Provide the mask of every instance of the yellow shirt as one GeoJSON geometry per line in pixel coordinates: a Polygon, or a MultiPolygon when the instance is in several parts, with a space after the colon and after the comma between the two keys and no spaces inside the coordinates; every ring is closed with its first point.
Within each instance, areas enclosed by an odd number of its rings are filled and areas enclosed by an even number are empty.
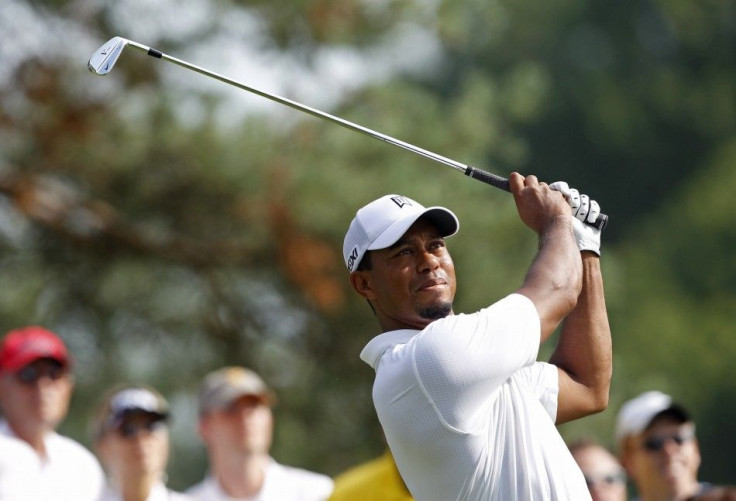
{"type": "Polygon", "coordinates": [[[354,467],[339,475],[335,479],[335,487],[329,501],[414,501],[399,473],[392,456],[388,449],[382,456],[354,467]]]}

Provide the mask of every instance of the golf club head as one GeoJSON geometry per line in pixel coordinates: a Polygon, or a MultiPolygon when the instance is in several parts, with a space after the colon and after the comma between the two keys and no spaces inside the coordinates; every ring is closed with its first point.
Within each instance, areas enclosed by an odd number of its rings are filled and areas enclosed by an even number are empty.
{"type": "Polygon", "coordinates": [[[112,69],[128,42],[126,39],[116,36],[108,41],[97,50],[93,54],[90,58],[88,64],[88,69],[93,73],[99,75],[107,75],[112,69]]]}

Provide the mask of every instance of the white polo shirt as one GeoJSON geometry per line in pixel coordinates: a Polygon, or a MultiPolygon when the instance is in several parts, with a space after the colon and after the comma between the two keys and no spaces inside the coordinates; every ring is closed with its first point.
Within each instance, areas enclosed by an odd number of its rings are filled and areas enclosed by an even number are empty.
{"type": "MultiPolygon", "coordinates": [[[[145,501],[191,501],[194,499],[181,493],[176,492],[167,488],[162,482],[158,482],[153,487],[145,501]]],[[[99,499],[99,501],[124,501],[121,493],[114,489],[108,485],[99,499]]]]}
{"type": "MultiPolygon", "coordinates": [[[[82,445],[71,439],[50,431],[44,438],[44,443],[46,450],[46,458],[39,458],[40,464],[40,471],[37,485],[42,499],[46,499],[58,501],[97,501],[104,486],[104,475],[102,469],[94,455],[82,445]]],[[[0,435],[16,437],[6,421],[0,421],[0,435]]]]}
{"type": "Polygon", "coordinates": [[[475,314],[453,315],[433,322],[423,330],[400,330],[387,332],[372,339],[361,353],[361,358],[376,370],[373,392],[374,405],[401,474],[417,501],[440,501],[585,500],[590,498],[583,476],[554,424],[559,389],[557,367],[536,361],[540,342],[540,320],[534,304],[522,294],[512,294],[475,314]]]}
{"type": "Polygon", "coordinates": [[[24,500],[29,501],[42,501],[41,494],[38,488],[41,464],[37,455],[29,445],[21,440],[0,434],[0,501],[24,500]]]}
{"type": "Polygon", "coordinates": [[[234,498],[225,493],[213,476],[208,476],[201,482],[189,488],[185,493],[199,501],[326,501],[332,493],[334,485],[332,479],[325,475],[297,468],[281,465],[271,458],[265,472],[263,488],[255,496],[246,498],[234,498]]]}

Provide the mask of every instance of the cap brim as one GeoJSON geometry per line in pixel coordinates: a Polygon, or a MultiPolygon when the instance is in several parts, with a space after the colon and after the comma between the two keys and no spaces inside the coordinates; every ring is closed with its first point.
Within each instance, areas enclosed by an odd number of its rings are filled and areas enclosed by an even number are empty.
{"type": "Polygon", "coordinates": [[[65,357],[53,354],[45,353],[29,353],[18,357],[11,362],[13,363],[6,364],[5,369],[11,372],[15,372],[36,361],[46,359],[55,361],[59,363],[64,367],[68,367],[70,364],[69,356],[65,357]]]}
{"type": "Polygon", "coordinates": [[[243,388],[232,387],[220,391],[218,395],[207,402],[200,406],[200,413],[204,413],[212,411],[225,409],[236,401],[241,398],[250,396],[259,398],[269,406],[275,405],[276,401],[275,395],[269,392],[261,392],[243,388]]]}
{"type": "Polygon", "coordinates": [[[97,435],[101,436],[108,432],[117,428],[122,424],[127,417],[137,414],[141,414],[155,417],[157,421],[169,421],[170,417],[170,413],[167,411],[152,411],[140,408],[128,408],[111,415],[103,421],[97,433],[97,435]]]}
{"type": "Polygon", "coordinates": [[[680,404],[672,404],[671,406],[655,414],[648,422],[643,431],[647,430],[657,421],[663,418],[669,418],[681,423],[691,422],[691,418],[688,412],[680,404]]]}
{"type": "Polygon", "coordinates": [[[422,218],[426,219],[432,223],[438,230],[443,238],[456,234],[459,229],[459,221],[453,212],[443,207],[430,207],[419,213],[411,215],[397,221],[392,224],[368,246],[367,250],[376,250],[388,248],[396,243],[416,221],[422,218]]]}

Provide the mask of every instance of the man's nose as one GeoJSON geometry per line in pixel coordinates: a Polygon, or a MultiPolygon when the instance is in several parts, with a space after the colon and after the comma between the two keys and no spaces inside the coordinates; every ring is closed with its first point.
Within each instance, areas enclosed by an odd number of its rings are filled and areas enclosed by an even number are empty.
{"type": "Polygon", "coordinates": [[[434,253],[427,251],[423,251],[419,253],[418,264],[418,268],[420,272],[425,271],[436,269],[439,265],[440,260],[434,253]]]}

